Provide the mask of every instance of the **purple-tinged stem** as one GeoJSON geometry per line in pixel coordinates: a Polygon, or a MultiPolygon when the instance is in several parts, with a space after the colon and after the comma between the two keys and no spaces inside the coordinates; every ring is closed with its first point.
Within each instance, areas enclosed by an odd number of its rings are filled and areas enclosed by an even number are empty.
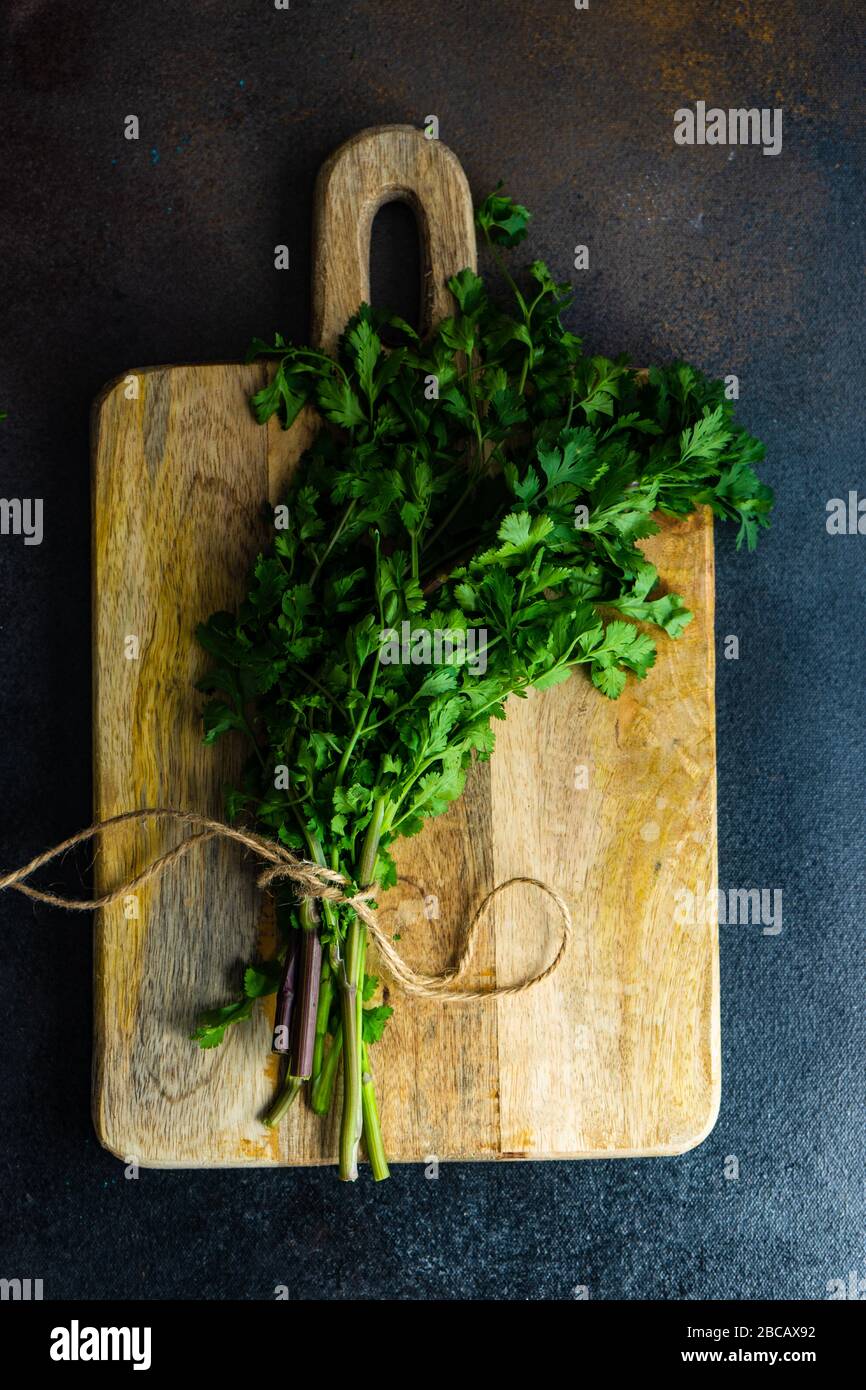
{"type": "Polygon", "coordinates": [[[287,948],[282,977],[277,991],[272,1046],[272,1050],[280,1054],[288,1054],[291,1048],[292,1020],[296,995],[296,988],[300,944],[297,931],[292,931],[287,948]]]}
{"type": "Polygon", "coordinates": [[[316,1034],[316,1024],[322,964],[322,950],[316,926],[303,929],[297,984],[297,1006],[295,1010],[291,1072],[295,1076],[306,1080],[312,1075],[316,1034]]]}

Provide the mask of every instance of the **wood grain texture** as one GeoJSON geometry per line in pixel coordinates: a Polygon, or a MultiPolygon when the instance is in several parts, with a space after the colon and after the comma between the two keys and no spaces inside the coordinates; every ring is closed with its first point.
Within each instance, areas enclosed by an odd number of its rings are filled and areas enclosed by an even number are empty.
{"type": "MultiPolygon", "coordinates": [[[[432,969],[448,962],[474,904],[495,881],[528,872],[556,884],[572,902],[574,944],[558,974],[527,996],[473,1005],[422,1003],[395,995],[396,1014],[373,1056],[386,1142],[393,1161],[677,1153],[700,1141],[712,1126],[719,1098],[718,947],[715,919],[702,912],[680,925],[682,893],[712,894],[716,885],[712,528],[708,515],[666,526],[648,547],[669,588],[688,596],[697,618],[677,644],[662,639],[656,669],[612,704],[582,677],[510,705],[493,760],[473,770],[464,798],[397,853],[400,883],[382,902],[382,921],[398,930],[407,960],[432,969]]],[[[194,642],[194,626],[216,608],[234,606],[244,591],[247,566],[264,543],[260,501],[279,498],[315,427],[306,413],[289,432],[254,425],[245,398],[264,381],[264,367],[227,365],[158,368],[132,373],[105,389],[94,410],[93,528],[95,813],[98,818],[145,805],[176,804],[220,816],[223,786],[236,774],[241,749],[202,747],[195,680],[207,663],[194,642]],[[127,657],[130,635],[139,640],[138,659],[127,657]]],[[[265,1008],[218,1050],[203,1053],[187,1040],[197,1008],[224,1001],[237,986],[237,964],[256,949],[273,950],[273,924],[235,847],[210,845],[140,893],[136,904],[99,913],[96,936],[94,1116],[99,1139],[117,1155],[157,1167],[335,1162],[337,1126],[296,1105],[276,1135],[258,1121],[277,1080],[265,1008]]],[[[369,230],[376,208],[390,196],[407,196],[419,215],[431,323],[450,308],[436,287],[475,256],[468,189],[454,155],[407,126],[357,136],[323,167],[316,193],[313,311],[317,338],[326,346],[367,292],[369,230]]],[[[509,982],[547,961],[557,931],[543,899],[520,886],[496,901],[473,966],[473,981],[509,982]]],[[[176,840],[177,831],[157,826],[104,839],[96,873],[100,889],[118,881],[176,840]]]]}
{"type": "Polygon", "coordinates": [[[421,252],[421,284],[422,327],[425,332],[454,309],[445,280],[466,266],[477,267],[472,198],[465,175],[455,155],[437,140],[428,140],[413,126],[394,125],[363,131],[342,145],[321,167],[315,190],[313,216],[312,341],[332,353],[349,316],[370,299],[369,264],[370,233],[376,213],[387,201],[403,200],[413,209],[418,227],[421,252]]]}

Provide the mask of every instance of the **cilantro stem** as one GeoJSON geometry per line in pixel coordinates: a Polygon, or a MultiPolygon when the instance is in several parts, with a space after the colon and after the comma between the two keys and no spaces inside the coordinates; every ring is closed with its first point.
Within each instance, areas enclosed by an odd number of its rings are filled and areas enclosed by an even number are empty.
{"type": "MultiPolygon", "coordinates": [[[[308,347],[298,348],[292,347],[283,357],[283,361],[294,364],[296,358],[308,358],[320,361],[330,370],[337,368],[344,380],[348,380],[345,370],[337,360],[326,354],[308,347]]],[[[256,355],[278,355],[277,349],[268,349],[267,353],[261,352],[256,355]]]]}
{"type": "Polygon", "coordinates": [[[310,588],[312,588],[319,576],[323,567],[349,520],[357,504],[357,499],[353,498],[346,506],[337,525],[333,531],[323,554],[317,561],[309,581],[310,588]]]}
{"type": "Polygon", "coordinates": [[[362,1102],[364,1139],[374,1181],[386,1180],[390,1175],[383,1141],[367,1043],[362,1043],[362,1102]]]}
{"type": "Polygon", "coordinates": [[[343,1104],[339,1144],[339,1176],[342,1181],[356,1181],[358,1174],[358,1151],[363,1125],[361,1083],[361,1030],[360,1003],[362,995],[364,944],[365,928],[356,916],[348,926],[343,977],[340,982],[342,1022],[344,1040],[343,1059],[343,1104]]]}
{"type": "Polygon", "coordinates": [[[410,813],[408,812],[395,821],[393,818],[393,814],[405,799],[412,787],[428,768],[441,758],[442,753],[437,753],[427,758],[420,760],[413,766],[412,771],[404,783],[400,796],[393,801],[389,809],[389,816],[387,822],[387,828],[389,833],[393,832],[410,813]]]}
{"type": "Polygon", "coordinates": [[[375,880],[376,861],[388,804],[387,797],[379,796],[374,803],[358,868],[358,880],[363,887],[369,887],[375,880]]]}
{"type": "Polygon", "coordinates": [[[334,1086],[343,1050],[343,1025],[339,1022],[331,1042],[331,1046],[321,1068],[313,1080],[310,1099],[311,1107],[315,1113],[323,1116],[328,1114],[332,1102],[334,1086]]]}
{"type": "MultiPolygon", "coordinates": [[[[321,867],[327,867],[327,862],[319,839],[311,833],[299,811],[297,802],[290,802],[300,829],[307,843],[311,859],[321,867]]],[[[329,927],[336,932],[337,926],[337,921],[334,904],[327,900],[322,900],[322,909],[329,927]]],[[[302,923],[306,912],[312,912],[312,899],[304,898],[301,908],[302,923]]]]}
{"type": "Polygon", "coordinates": [[[291,930],[281,977],[277,992],[272,1040],[272,1050],[280,1054],[288,1054],[291,1050],[291,1027],[296,995],[298,966],[298,932],[291,930]]]}
{"type": "Polygon", "coordinates": [[[464,489],[455,502],[427,539],[426,544],[428,550],[448,527],[453,519],[463,508],[475,491],[479,481],[485,470],[484,445],[485,439],[478,410],[472,371],[468,371],[465,375],[472,414],[477,454],[477,463],[475,469],[469,468],[469,480],[464,489]]]}
{"type": "Polygon", "coordinates": [[[491,251],[501,273],[510,287],[526,318],[527,312],[526,302],[516,283],[508,270],[505,262],[496,244],[492,241],[486,228],[484,232],[486,244],[491,251]]]}
{"type": "Polygon", "coordinates": [[[329,959],[325,956],[322,962],[318,1007],[316,1017],[314,1047],[312,1065],[312,1073],[313,1091],[322,1069],[324,1054],[324,1047],[334,990],[333,974],[329,959]]]}
{"type": "Polygon", "coordinates": [[[417,581],[419,577],[419,543],[417,531],[411,531],[410,535],[411,559],[411,570],[412,578],[417,581]]]}
{"type": "MultiPolygon", "coordinates": [[[[345,967],[340,980],[343,1041],[343,1103],[339,1147],[339,1176],[344,1181],[356,1181],[358,1173],[358,1149],[364,1127],[363,1090],[363,989],[366,948],[366,926],[354,914],[347,933],[345,967]]],[[[387,798],[379,797],[374,804],[359,863],[358,877],[363,888],[372,884],[387,807],[387,798]]],[[[382,1141],[378,1129],[378,1117],[368,1098],[370,1145],[377,1153],[382,1141]]]]}
{"type": "Polygon", "coordinates": [[[335,781],[335,787],[341,786],[353,751],[364,726],[372,701],[379,672],[380,664],[377,653],[374,658],[368,689],[363,707],[341,758],[337,771],[335,781]]]}
{"type": "Polygon", "coordinates": [[[361,732],[361,736],[365,737],[372,732],[377,730],[411,707],[413,703],[413,699],[409,699],[396,707],[387,714],[372,724],[365,725],[361,732]]]}
{"type": "Polygon", "coordinates": [[[467,379],[467,391],[471,408],[477,453],[477,462],[476,475],[480,475],[483,471],[484,465],[484,436],[478,409],[474,378],[471,374],[467,379]]]}
{"type": "MultiPolygon", "coordinates": [[[[290,1046],[290,1079],[299,1083],[312,1076],[315,1053],[315,1036],[318,1025],[320,981],[323,969],[322,952],[313,900],[306,896],[301,903],[299,911],[302,935],[299,946],[297,938],[289,942],[282,980],[279,988],[274,1039],[275,1050],[286,1051],[284,1046],[277,1047],[278,1036],[276,1030],[279,1025],[288,1030],[294,1014],[290,1046]]],[[[293,807],[306,837],[312,858],[320,864],[326,863],[320,843],[307,829],[297,809],[293,807]]],[[[272,1108],[266,1123],[275,1125],[294,1098],[294,1094],[286,1097],[285,1089],[272,1108]]],[[[322,903],[326,912],[332,911],[332,903],[322,903]]]]}
{"type": "Polygon", "coordinates": [[[278,1125],[299,1094],[302,1086],[302,1079],[287,1073],[283,1086],[276,1100],[263,1119],[263,1123],[269,1128],[273,1128],[278,1125]]]}

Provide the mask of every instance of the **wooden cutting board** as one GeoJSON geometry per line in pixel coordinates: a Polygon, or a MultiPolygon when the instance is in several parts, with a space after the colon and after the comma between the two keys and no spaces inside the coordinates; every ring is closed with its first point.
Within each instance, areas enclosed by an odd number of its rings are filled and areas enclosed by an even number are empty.
{"type": "MultiPolygon", "coordinates": [[[[392,993],[395,1015],[373,1057],[385,1139],[392,1161],[678,1154],[701,1141],[715,1122],[720,1090],[717,924],[705,905],[716,900],[716,841],[712,529],[708,514],[666,526],[646,547],[668,587],[686,596],[697,617],[677,643],[661,637],[657,667],[611,704],[582,677],[510,705],[492,761],[475,768],[462,801],[399,849],[400,883],[383,901],[382,921],[401,935],[400,950],[413,965],[437,970],[448,962],[469,912],[494,882],[532,874],[559,887],[572,905],[574,944],[557,974],[526,996],[465,1005],[424,1003],[392,993]]],[[[193,638],[196,622],[242,598],[249,563],[267,539],[261,518],[262,499],[277,501],[315,425],[307,414],[287,433],[254,424],[246,398],[266,380],[264,366],[223,364],[133,370],[107,386],[95,404],[93,426],[94,726],[96,817],[168,803],[221,816],[223,788],[237,773],[242,749],[203,747],[195,682],[206,663],[193,638]]],[[[237,847],[211,843],[127,903],[102,911],[96,926],[94,1113],[99,1140],[118,1156],[154,1166],[334,1163],[338,1120],[322,1121],[299,1103],[276,1134],[259,1122],[278,1079],[265,1007],[214,1051],[202,1052],[187,1039],[198,1009],[224,1002],[238,989],[238,964],[274,946],[273,924],[237,847]]],[[[410,126],[366,131],[339,149],[319,173],[314,218],[313,335],[327,350],[368,290],[369,235],[380,204],[399,196],[416,210],[424,255],[424,303],[428,323],[450,311],[446,277],[476,260],[471,198],[455,155],[410,126]]],[[[545,898],[520,885],[492,905],[469,982],[508,983],[547,963],[560,928],[545,898]]],[[[104,837],[97,867],[100,892],[181,838],[176,828],[154,825],[104,837]]]]}

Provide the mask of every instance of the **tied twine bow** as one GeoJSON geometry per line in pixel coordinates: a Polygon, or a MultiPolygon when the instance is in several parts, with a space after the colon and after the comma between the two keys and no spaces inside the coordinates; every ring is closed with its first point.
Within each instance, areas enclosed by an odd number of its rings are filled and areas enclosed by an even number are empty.
{"type": "Polygon", "coordinates": [[[301,897],[325,900],[352,908],[367,927],[393,979],[409,994],[442,1002],[458,1002],[520,994],[541,983],[557,970],[567,950],[572,928],[571,913],[562,896],[549,885],[533,877],[515,876],[496,885],[483,899],[468,923],[456,965],[435,976],[415,971],[402,958],[380,926],[371,904],[376,894],[373,887],[347,894],[348,880],[338,872],[297,857],[278,842],[199,814],[168,807],[125,812],[93,825],[39,855],[19,869],[0,877],[0,891],[10,888],[52,906],[86,912],[111,905],[162,873],[191,851],[216,838],[231,839],[252,851],[266,865],[257,876],[257,886],[264,891],[280,880],[291,880],[301,897]],[[549,897],[559,909],[562,925],[559,947],[552,961],[541,971],[514,984],[484,988],[451,988],[465,975],[472,957],[479,923],[488,905],[503,891],[518,882],[534,886],[549,897]],[[32,887],[26,880],[39,868],[70,849],[117,825],[145,822],[164,817],[197,828],[195,833],[164,853],[127,882],[94,899],[70,899],[32,887]]]}

